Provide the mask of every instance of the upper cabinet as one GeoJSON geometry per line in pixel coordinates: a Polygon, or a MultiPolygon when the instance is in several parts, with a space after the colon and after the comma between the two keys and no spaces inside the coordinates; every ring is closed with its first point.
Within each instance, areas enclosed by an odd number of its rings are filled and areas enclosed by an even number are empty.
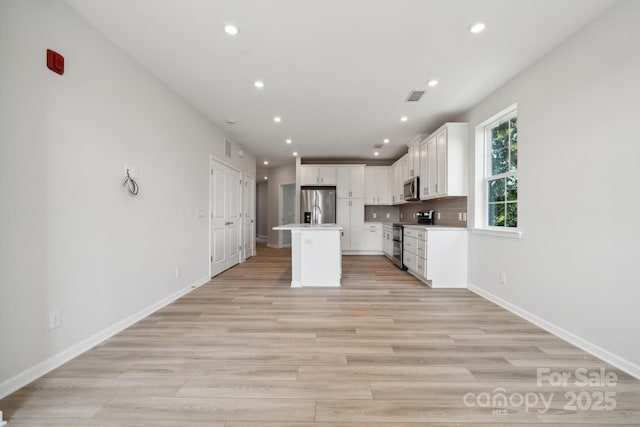
{"type": "Polygon", "coordinates": [[[392,166],[393,175],[392,180],[392,204],[401,204],[406,203],[404,200],[404,183],[407,179],[408,163],[408,154],[405,154],[404,156],[395,162],[392,166]]]}
{"type": "Polygon", "coordinates": [[[408,145],[406,172],[404,177],[404,181],[420,176],[420,145],[423,140],[429,135],[425,134],[417,134],[408,145]]]}
{"type": "Polygon", "coordinates": [[[337,198],[364,198],[365,186],[365,165],[352,165],[348,166],[336,166],[337,176],[337,198]]]}
{"type": "Polygon", "coordinates": [[[468,160],[468,123],[446,123],[424,141],[420,146],[419,150],[421,186],[420,198],[424,200],[429,198],[451,196],[467,196],[468,160]]]}
{"type": "Polygon", "coordinates": [[[418,176],[420,176],[420,141],[417,141],[410,145],[408,150],[407,165],[407,169],[406,180],[408,180],[418,176]]]}
{"type": "Polygon", "coordinates": [[[301,185],[329,185],[333,186],[337,184],[336,175],[336,166],[302,165],[301,168],[301,185]]]}
{"type": "Polygon", "coordinates": [[[367,166],[365,169],[365,205],[387,205],[391,204],[391,188],[392,188],[390,176],[391,168],[387,166],[367,166]]]}

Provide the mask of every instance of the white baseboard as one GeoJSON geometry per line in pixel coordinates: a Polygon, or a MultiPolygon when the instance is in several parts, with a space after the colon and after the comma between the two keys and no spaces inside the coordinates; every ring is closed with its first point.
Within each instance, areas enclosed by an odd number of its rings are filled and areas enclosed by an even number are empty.
{"type": "Polygon", "coordinates": [[[352,250],[354,251],[348,250],[349,251],[346,250],[342,252],[342,255],[368,255],[366,256],[373,255],[385,255],[384,252],[380,251],[357,250],[352,250]]]}
{"type": "Polygon", "coordinates": [[[268,236],[264,235],[257,235],[256,238],[256,242],[265,243],[268,241],[268,236]]]}
{"type": "Polygon", "coordinates": [[[88,338],[87,338],[59,353],[12,377],[0,383],[0,399],[1,399],[16,391],[74,358],[89,350],[109,338],[153,313],[208,282],[212,279],[205,277],[161,300],[126,318],[88,338]]]}
{"type": "Polygon", "coordinates": [[[640,365],[636,364],[578,336],[562,328],[503,299],[470,283],[467,288],[482,297],[500,306],[526,320],[568,342],[638,379],[640,379],[640,365]]]}

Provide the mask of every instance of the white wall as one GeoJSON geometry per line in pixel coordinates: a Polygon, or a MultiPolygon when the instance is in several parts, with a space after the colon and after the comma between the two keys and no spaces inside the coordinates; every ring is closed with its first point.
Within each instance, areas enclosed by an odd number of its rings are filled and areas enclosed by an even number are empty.
{"type": "MultiPolygon", "coordinates": [[[[514,102],[518,104],[519,138],[519,224],[523,233],[521,241],[470,234],[470,281],[480,292],[516,309],[524,310],[524,314],[640,377],[640,261],[638,163],[640,159],[640,142],[636,126],[640,115],[640,28],[637,24],[640,13],[640,2],[628,0],[621,2],[460,118],[471,123],[470,129],[514,102]],[[508,285],[500,285],[499,275],[502,270],[507,273],[508,285]]],[[[470,208],[474,205],[475,195],[470,196],[470,208]]],[[[476,145],[471,141],[472,154],[476,145]]]]}
{"type": "Polygon", "coordinates": [[[280,185],[296,183],[296,166],[293,164],[289,166],[283,166],[269,169],[268,190],[267,198],[268,202],[267,223],[268,221],[268,246],[274,247],[278,247],[279,243],[278,239],[279,233],[284,233],[286,232],[273,230],[271,229],[279,224],[280,185]]]}
{"type": "MultiPolygon", "coordinates": [[[[207,218],[196,218],[195,209],[209,210],[209,155],[224,159],[224,134],[85,22],[60,0],[0,1],[0,6],[0,176],[0,398],[90,344],[92,337],[116,330],[138,313],[162,303],[209,279],[209,235],[207,218]],[[121,185],[125,163],[138,167],[141,193],[136,199],[129,196],[121,185]],[[55,49],[65,56],[66,71],[62,77],[45,68],[45,49],[55,49]],[[62,311],[61,328],[48,332],[48,313],[57,307],[62,311]],[[175,278],[176,266],[181,267],[182,277],[175,278]]],[[[241,147],[234,144],[232,158],[225,161],[255,177],[255,159],[246,152],[243,159],[235,157],[241,147]]]]}

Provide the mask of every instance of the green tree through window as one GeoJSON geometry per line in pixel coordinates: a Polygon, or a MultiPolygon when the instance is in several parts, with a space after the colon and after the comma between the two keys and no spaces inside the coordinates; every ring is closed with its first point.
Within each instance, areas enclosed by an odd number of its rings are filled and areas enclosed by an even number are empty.
{"type": "Polygon", "coordinates": [[[518,131],[517,114],[515,110],[510,112],[485,128],[485,148],[487,155],[486,179],[487,199],[487,212],[488,226],[497,227],[508,227],[515,228],[518,224],[517,216],[518,186],[517,166],[518,158],[517,151],[518,131]]]}

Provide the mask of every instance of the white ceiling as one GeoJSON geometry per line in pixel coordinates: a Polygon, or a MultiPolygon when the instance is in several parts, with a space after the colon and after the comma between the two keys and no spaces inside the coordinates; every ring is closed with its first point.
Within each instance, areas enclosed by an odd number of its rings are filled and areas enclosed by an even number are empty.
{"type": "Polygon", "coordinates": [[[417,133],[429,133],[443,122],[467,110],[613,4],[610,0],[67,0],[88,21],[211,120],[218,127],[257,156],[259,167],[266,158],[272,166],[291,162],[294,149],[304,157],[343,157],[373,159],[373,146],[388,137],[392,142],[380,150],[380,159],[396,158],[417,133]],[[403,102],[411,90],[427,90],[418,103],[403,102]],[[477,36],[467,30],[476,21],[484,21],[488,28],[477,36]],[[241,32],[233,38],[222,30],[227,22],[237,25],[241,32]],[[257,91],[252,82],[257,79],[265,81],[265,88],[257,91]],[[438,79],[438,87],[427,88],[428,79],[438,79]],[[279,125],[272,120],[275,115],[283,117],[279,125]],[[405,114],[410,119],[404,124],[398,119],[405,114]],[[226,119],[235,119],[236,125],[226,124],[226,119]],[[284,144],[291,137],[293,145],[284,144]]]}

